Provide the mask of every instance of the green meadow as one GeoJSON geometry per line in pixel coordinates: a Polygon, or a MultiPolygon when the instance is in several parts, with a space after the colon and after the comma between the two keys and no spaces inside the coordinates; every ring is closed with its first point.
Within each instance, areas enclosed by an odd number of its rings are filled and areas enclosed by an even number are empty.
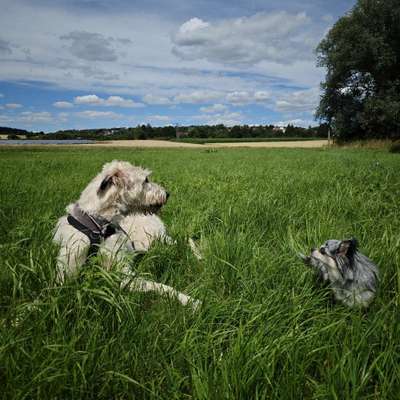
{"type": "Polygon", "coordinates": [[[398,399],[400,390],[400,155],[381,150],[353,149],[240,149],[200,150],[84,148],[1,148],[0,156],[0,397],[6,399],[352,399],[398,399]],[[153,179],[166,187],[172,194],[161,215],[177,244],[169,246],[157,245],[143,257],[132,260],[132,267],[143,276],[170,285],[203,301],[201,309],[195,313],[174,300],[149,293],[134,293],[120,288],[121,275],[116,266],[112,271],[103,271],[92,258],[82,269],[79,277],[61,286],[55,285],[55,260],[58,249],[52,243],[52,229],[68,203],[73,202],[104,163],[114,159],[124,160],[153,169],[153,179]],[[380,266],[381,282],[377,298],[368,311],[352,310],[332,303],[329,290],[316,285],[314,274],[295,256],[298,251],[306,252],[330,238],[342,239],[353,236],[359,240],[361,250],[380,266]],[[193,257],[186,243],[189,237],[195,237],[203,255],[202,262],[193,257]]]}

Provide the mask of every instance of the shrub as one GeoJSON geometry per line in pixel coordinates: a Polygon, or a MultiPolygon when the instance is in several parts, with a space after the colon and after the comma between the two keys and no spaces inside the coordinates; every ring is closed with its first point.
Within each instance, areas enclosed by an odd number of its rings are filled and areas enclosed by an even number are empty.
{"type": "Polygon", "coordinates": [[[397,141],[395,142],[390,146],[389,151],[392,153],[400,153],[400,141],[397,141]]]}

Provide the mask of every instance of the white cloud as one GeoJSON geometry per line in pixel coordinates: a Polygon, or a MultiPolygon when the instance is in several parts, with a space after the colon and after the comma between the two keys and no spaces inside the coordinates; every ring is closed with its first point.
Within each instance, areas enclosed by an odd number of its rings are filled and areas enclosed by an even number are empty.
{"type": "Polygon", "coordinates": [[[238,112],[223,112],[225,113],[220,113],[208,115],[201,115],[193,117],[193,119],[201,121],[203,124],[212,125],[223,124],[229,126],[239,125],[243,124],[243,115],[238,112]]]}
{"type": "Polygon", "coordinates": [[[309,17],[304,13],[293,14],[283,11],[271,13],[259,13],[252,16],[233,19],[223,19],[212,23],[204,21],[198,18],[193,18],[183,24],[172,38],[175,45],[173,49],[174,53],[183,59],[193,60],[202,59],[222,64],[243,65],[253,65],[265,60],[282,64],[290,64],[300,60],[309,60],[314,57],[312,51],[320,38],[319,33],[314,30],[309,17]]]}
{"type": "Polygon", "coordinates": [[[266,91],[256,91],[254,94],[254,98],[255,102],[264,102],[270,100],[271,100],[271,93],[266,91]]]}
{"type": "Polygon", "coordinates": [[[20,121],[26,123],[48,123],[53,121],[53,117],[52,117],[51,113],[45,111],[41,112],[36,112],[26,111],[19,114],[18,121],[20,121]]]}
{"type": "Polygon", "coordinates": [[[58,101],[54,103],[53,102],[53,106],[57,108],[72,108],[74,105],[72,103],[65,101],[58,101]]]}
{"type": "Polygon", "coordinates": [[[75,113],[76,116],[83,118],[93,119],[98,118],[103,118],[118,119],[123,117],[123,115],[114,112],[108,111],[103,111],[88,110],[84,111],[75,113]]]}
{"type": "Polygon", "coordinates": [[[275,106],[276,110],[280,112],[314,112],[319,101],[319,92],[318,88],[311,88],[311,89],[289,93],[283,96],[280,99],[276,101],[275,106]]]}
{"type": "Polygon", "coordinates": [[[184,35],[200,29],[205,28],[209,26],[209,23],[205,22],[200,19],[195,17],[189,20],[183,24],[181,26],[179,29],[179,33],[184,35]]]}
{"type": "Polygon", "coordinates": [[[5,123],[16,123],[14,122],[21,123],[31,125],[31,124],[42,123],[49,123],[53,122],[53,118],[51,113],[45,111],[39,112],[26,111],[20,113],[16,115],[10,116],[0,115],[0,122],[5,123]]]}
{"type": "Polygon", "coordinates": [[[249,92],[243,91],[237,91],[227,94],[226,99],[227,102],[237,105],[242,105],[251,102],[253,97],[249,92]]]}
{"type": "Polygon", "coordinates": [[[152,125],[153,126],[169,126],[173,125],[172,121],[170,117],[166,115],[149,115],[151,116],[146,116],[142,121],[141,123],[148,123],[152,125]]]}
{"type": "Polygon", "coordinates": [[[89,105],[117,107],[127,108],[131,108],[144,107],[144,103],[135,102],[130,99],[126,99],[119,96],[109,96],[106,100],[96,95],[92,94],[93,95],[78,96],[74,98],[74,103],[80,105],[89,105]]]}
{"type": "Polygon", "coordinates": [[[82,104],[86,105],[89,104],[98,105],[103,104],[104,100],[96,95],[85,95],[83,96],[78,96],[74,98],[74,103],[77,104],[81,105],[82,104]]]}
{"type": "Polygon", "coordinates": [[[163,121],[166,122],[171,120],[172,119],[168,116],[164,115],[153,115],[149,116],[150,119],[154,119],[159,121],[163,121]]]}
{"type": "Polygon", "coordinates": [[[16,109],[24,107],[21,104],[17,103],[7,103],[6,105],[5,103],[5,108],[12,109],[16,109]]]}
{"type": "Polygon", "coordinates": [[[56,116],[49,112],[45,111],[40,111],[36,112],[32,111],[24,111],[17,114],[11,116],[0,115],[0,122],[5,123],[15,123],[22,124],[28,126],[35,124],[52,124],[56,122],[67,122],[69,113],[60,113],[56,116]]]}
{"type": "Polygon", "coordinates": [[[172,100],[167,97],[163,96],[159,96],[151,94],[148,94],[143,97],[143,101],[148,104],[155,105],[168,105],[172,104],[172,100]]]}
{"type": "Polygon", "coordinates": [[[71,115],[67,112],[61,112],[57,114],[58,118],[61,122],[67,122],[69,119],[69,115],[71,115]]]}
{"type": "Polygon", "coordinates": [[[253,92],[241,91],[234,91],[226,95],[226,102],[236,105],[242,105],[254,103],[265,103],[271,100],[272,96],[270,92],[266,91],[257,91],[253,92]]]}
{"type": "Polygon", "coordinates": [[[222,104],[213,104],[213,105],[206,107],[201,107],[200,110],[201,112],[208,113],[220,113],[226,111],[228,107],[226,105],[222,104]]]}
{"type": "Polygon", "coordinates": [[[119,96],[110,96],[105,100],[104,105],[108,106],[121,107],[129,108],[144,107],[143,103],[134,102],[133,100],[129,99],[125,99],[119,96]]]}
{"type": "Polygon", "coordinates": [[[13,121],[13,119],[6,115],[0,115],[0,123],[8,123],[13,121]]]}
{"type": "Polygon", "coordinates": [[[215,91],[209,90],[211,91],[205,90],[197,90],[199,91],[195,91],[186,93],[182,93],[175,96],[174,99],[177,103],[207,103],[213,101],[222,97],[223,93],[215,91]]]}

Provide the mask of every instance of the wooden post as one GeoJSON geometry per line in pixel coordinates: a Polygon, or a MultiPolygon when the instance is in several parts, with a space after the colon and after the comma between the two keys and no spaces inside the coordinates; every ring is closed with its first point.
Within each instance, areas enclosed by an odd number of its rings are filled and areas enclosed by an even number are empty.
{"type": "Polygon", "coordinates": [[[329,122],[328,127],[328,148],[331,144],[331,125],[329,122]]]}

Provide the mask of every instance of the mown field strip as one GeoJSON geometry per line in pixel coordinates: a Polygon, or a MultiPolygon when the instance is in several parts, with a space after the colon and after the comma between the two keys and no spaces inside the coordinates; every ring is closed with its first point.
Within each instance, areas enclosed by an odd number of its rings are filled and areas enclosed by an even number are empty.
{"type": "MultiPolygon", "coordinates": [[[[31,143],[26,146],[34,147],[75,146],[92,148],[97,147],[114,147],[153,148],[185,148],[189,149],[214,148],[226,148],[237,147],[244,148],[248,147],[255,148],[320,148],[328,145],[327,140],[295,140],[291,141],[287,140],[255,141],[223,141],[219,142],[211,140],[207,141],[196,140],[190,141],[177,141],[155,140],[110,140],[108,141],[100,141],[89,144],[63,144],[57,143],[44,145],[31,143]]],[[[6,143],[2,143],[2,145],[12,147],[18,147],[22,144],[13,145],[9,145],[6,143]]]]}

